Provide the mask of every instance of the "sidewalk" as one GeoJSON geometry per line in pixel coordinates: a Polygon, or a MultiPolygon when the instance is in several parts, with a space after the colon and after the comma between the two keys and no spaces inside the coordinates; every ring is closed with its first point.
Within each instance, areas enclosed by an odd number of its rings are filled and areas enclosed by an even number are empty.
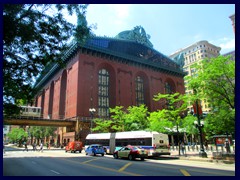
{"type": "Polygon", "coordinates": [[[181,152],[180,155],[181,153],[180,157],[179,154],[178,150],[172,150],[171,152],[171,156],[175,158],[178,158],[184,160],[202,161],[207,162],[214,162],[228,164],[235,164],[235,159],[231,158],[219,158],[217,159],[213,157],[213,153],[215,153],[210,151],[205,152],[207,153],[207,158],[204,158],[199,156],[199,152],[195,151],[187,151],[183,156],[181,152]]]}

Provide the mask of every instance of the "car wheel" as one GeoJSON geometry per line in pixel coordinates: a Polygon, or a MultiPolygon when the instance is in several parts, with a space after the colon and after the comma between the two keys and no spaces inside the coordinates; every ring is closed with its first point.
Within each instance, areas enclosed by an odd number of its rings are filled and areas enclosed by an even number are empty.
{"type": "Polygon", "coordinates": [[[78,152],[81,153],[81,150],[78,152]]]}
{"type": "Polygon", "coordinates": [[[75,153],[76,153],[75,149],[74,152],[75,153]]]}
{"type": "Polygon", "coordinates": [[[67,150],[64,151],[67,153],[67,150]]]}
{"type": "Polygon", "coordinates": [[[131,154],[128,156],[129,160],[134,160],[133,154],[132,156],[131,154]]]}
{"type": "Polygon", "coordinates": [[[104,156],[104,153],[101,155],[104,156]]]}
{"type": "Polygon", "coordinates": [[[141,158],[141,161],[144,161],[144,158],[141,158]]]}
{"type": "Polygon", "coordinates": [[[85,154],[88,155],[88,153],[85,154]]]}
{"type": "Polygon", "coordinates": [[[118,155],[116,154],[113,155],[115,159],[118,159],[118,155]]]}

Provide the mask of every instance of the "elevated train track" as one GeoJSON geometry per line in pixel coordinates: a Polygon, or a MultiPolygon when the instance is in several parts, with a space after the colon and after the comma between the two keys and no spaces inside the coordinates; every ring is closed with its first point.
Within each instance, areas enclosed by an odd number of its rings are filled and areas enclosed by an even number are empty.
{"type": "Polygon", "coordinates": [[[32,126],[47,126],[64,127],[74,127],[76,124],[76,119],[49,119],[40,117],[28,116],[4,116],[3,121],[4,125],[15,125],[32,126]]]}

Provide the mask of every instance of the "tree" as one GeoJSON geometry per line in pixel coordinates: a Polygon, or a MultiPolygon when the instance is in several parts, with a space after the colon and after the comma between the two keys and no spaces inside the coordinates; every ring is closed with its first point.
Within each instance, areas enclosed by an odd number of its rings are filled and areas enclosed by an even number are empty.
{"type": "Polygon", "coordinates": [[[57,128],[56,127],[52,127],[38,126],[32,126],[29,128],[29,132],[32,138],[34,137],[36,138],[38,142],[46,137],[47,138],[51,137],[50,136],[54,137],[55,136],[55,132],[57,128]]]}
{"type": "Polygon", "coordinates": [[[9,138],[11,142],[16,143],[14,142],[18,143],[19,148],[26,139],[27,139],[28,135],[28,133],[23,130],[25,129],[21,128],[15,128],[11,130],[7,135],[9,138]]]}
{"type": "Polygon", "coordinates": [[[97,132],[105,133],[110,132],[112,131],[111,126],[112,128],[113,121],[108,119],[107,120],[103,119],[102,119],[96,118],[98,119],[94,119],[94,123],[96,124],[95,128],[92,128],[92,131],[97,132]]]}
{"type": "Polygon", "coordinates": [[[94,121],[96,125],[96,127],[92,129],[93,131],[104,132],[116,132],[127,131],[142,130],[147,129],[149,125],[147,117],[148,113],[147,107],[145,105],[141,105],[139,106],[129,106],[125,111],[123,106],[117,106],[114,108],[110,108],[111,118],[112,119],[95,119],[94,121]]]}
{"type": "Polygon", "coordinates": [[[164,94],[158,93],[158,94],[154,96],[153,100],[158,101],[163,99],[166,103],[166,105],[163,110],[159,110],[155,112],[150,113],[150,115],[148,119],[150,122],[150,129],[153,130],[160,132],[167,133],[172,133],[177,131],[179,150],[179,156],[180,154],[179,131],[179,128],[182,127],[182,121],[187,109],[187,97],[184,95],[178,93],[170,94],[164,94]]]}
{"type": "Polygon", "coordinates": [[[205,131],[209,137],[212,134],[221,134],[226,133],[226,130],[228,130],[228,133],[234,134],[235,130],[235,61],[231,60],[230,56],[224,57],[226,56],[217,56],[219,57],[208,59],[204,59],[200,64],[196,64],[191,67],[196,69],[197,74],[196,76],[188,77],[189,85],[188,83],[189,88],[195,89],[199,98],[204,99],[208,101],[212,108],[211,112],[207,116],[205,119],[205,123],[204,127],[205,131]]]}
{"type": "Polygon", "coordinates": [[[143,104],[139,106],[129,106],[127,110],[128,113],[126,114],[125,119],[125,130],[127,131],[140,130],[144,130],[148,128],[149,126],[149,122],[147,118],[148,114],[148,110],[146,106],[143,104]]]}
{"type": "Polygon", "coordinates": [[[75,4],[67,5],[59,4],[55,5],[51,4],[4,4],[3,13],[3,77],[4,81],[3,88],[3,102],[5,114],[7,113],[11,114],[13,112],[8,112],[9,108],[11,108],[11,104],[17,105],[19,99],[23,99],[29,104],[33,98],[34,92],[33,86],[34,80],[39,74],[45,66],[49,65],[53,62],[63,65],[61,57],[63,52],[68,48],[67,43],[74,34],[77,40],[85,39],[90,33],[92,27],[87,27],[85,16],[87,5],[79,5],[75,4]],[[79,23],[77,27],[67,21],[62,14],[67,11],[69,15],[76,14],[82,19],[84,23],[79,23]]]}
{"type": "Polygon", "coordinates": [[[113,123],[112,130],[113,128],[116,132],[121,131],[125,131],[126,114],[126,112],[124,111],[124,107],[122,106],[117,106],[114,108],[110,108],[110,112],[112,115],[111,114],[111,119],[113,119],[113,123]]]}

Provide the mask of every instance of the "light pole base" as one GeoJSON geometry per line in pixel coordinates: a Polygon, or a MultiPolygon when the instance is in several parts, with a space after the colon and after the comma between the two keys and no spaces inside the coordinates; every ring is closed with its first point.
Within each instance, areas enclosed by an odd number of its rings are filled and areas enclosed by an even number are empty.
{"type": "Polygon", "coordinates": [[[199,153],[199,157],[206,158],[207,158],[207,153],[204,151],[200,151],[199,153]]]}

